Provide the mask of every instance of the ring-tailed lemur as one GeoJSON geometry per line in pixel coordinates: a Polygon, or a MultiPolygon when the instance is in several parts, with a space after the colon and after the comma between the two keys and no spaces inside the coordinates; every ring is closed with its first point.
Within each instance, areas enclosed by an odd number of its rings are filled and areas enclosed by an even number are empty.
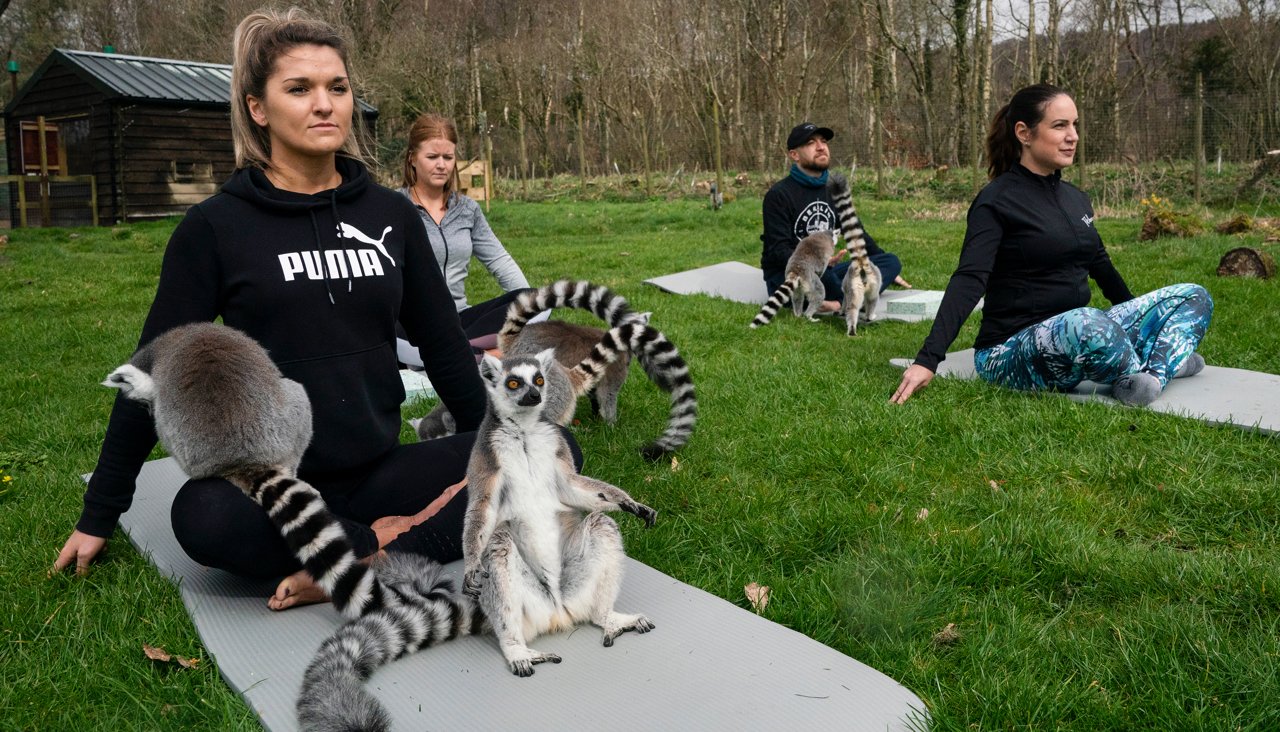
{"type": "MultiPolygon", "coordinates": [[[[586,359],[595,345],[606,335],[603,329],[556,320],[529,323],[514,341],[509,352],[502,355],[534,355],[548,348],[554,349],[557,361],[561,364],[569,367],[586,359]]],[[[575,392],[581,393],[585,391],[590,400],[594,413],[600,415],[607,424],[615,424],[617,417],[617,401],[619,392],[628,375],[632,354],[628,351],[606,366],[595,385],[589,389],[575,388],[575,392]]],[[[627,322],[639,325],[648,325],[650,313],[640,313],[636,318],[627,322]]]]}
{"type": "Polygon", "coordinates": [[[864,230],[854,207],[849,184],[843,176],[832,172],[827,185],[851,259],[851,263],[842,281],[842,290],[844,299],[842,311],[846,321],[847,336],[855,336],[860,315],[870,322],[875,319],[875,311],[882,282],[881,270],[868,258],[864,230]]]}
{"type": "Polygon", "coordinates": [[[357,559],[345,533],[314,487],[293,477],[312,435],[311,408],[302,386],[283,377],[260,344],[237,330],[210,322],[177,327],[157,337],[102,382],[151,407],[159,440],[190,478],[225,477],[265,509],[295,555],[344,616],[355,618],[324,643],[306,672],[297,707],[301,729],[387,729],[390,721],[376,701],[359,684],[378,665],[415,650],[461,634],[479,632],[484,620],[471,600],[455,592],[451,580],[441,576],[439,564],[410,554],[392,554],[370,566],[357,559]]]}
{"type": "Polygon", "coordinates": [[[559,367],[550,348],[534,356],[513,356],[501,361],[486,354],[480,370],[489,392],[488,406],[468,466],[468,505],[463,526],[464,592],[479,600],[511,671],[520,676],[532,675],[534,664],[560,661],[558,655],[531,650],[526,643],[539,635],[589,621],[602,628],[605,647],[625,631],[647,632],[655,626],[643,615],[618,613],[613,609],[621,584],[624,554],[618,525],[603,512],[621,510],[637,515],[652,527],[657,512],[635,500],[619,487],[575,473],[568,443],[557,426],[543,414],[559,387],[547,379],[548,370],[559,367]]]}
{"type": "Polygon", "coordinates": [[[356,560],[345,535],[313,487],[293,477],[312,436],[311,408],[303,386],[283,376],[259,343],[231,327],[210,323],[199,323],[176,327],[155,338],[101,383],[119,390],[126,397],[149,405],[161,443],[190,478],[224,477],[265,508],[295,554],[342,613],[355,617],[382,604],[381,592],[366,566],[356,560]]]}
{"type": "MultiPolygon", "coordinates": [[[[563,280],[521,295],[509,306],[507,319],[498,337],[498,347],[505,354],[532,354],[549,347],[555,348],[557,359],[568,371],[573,398],[546,408],[545,416],[558,424],[567,425],[572,418],[577,398],[589,392],[603,378],[598,395],[602,411],[607,421],[610,398],[616,404],[615,381],[619,389],[626,374],[626,363],[612,363],[603,374],[590,365],[582,353],[600,340],[591,336],[604,331],[550,321],[530,325],[529,320],[543,310],[565,307],[588,310],[614,328],[634,324],[629,348],[653,382],[672,396],[667,426],[662,436],[641,450],[646,458],[655,459],[684,445],[692,434],[697,415],[697,400],[687,364],[664,334],[646,325],[649,315],[632,311],[625,299],[606,288],[584,281],[563,280]]],[[[438,406],[414,426],[420,438],[429,439],[449,433],[443,405],[438,406]]],[[[557,378],[557,369],[549,368],[547,378],[557,378]]]]}
{"type": "Polygon", "coordinates": [[[768,324],[789,300],[792,304],[793,313],[798,317],[802,315],[812,321],[816,320],[815,314],[824,299],[825,288],[820,280],[834,254],[835,232],[818,231],[810,234],[799,242],[786,264],[784,281],[761,308],[749,326],[753,329],[768,324]]]}
{"type": "MultiPolygon", "coordinates": [[[[302,386],[283,377],[259,344],[235,329],[211,323],[182,326],[159,336],[102,382],[151,407],[159,438],[190,478],[224,476],[264,507],[306,569],[344,615],[354,618],[323,643],[305,672],[297,707],[300,729],[386,730],[391,722],[380,704],[361,685],[379,666],[418,649],[486,628],[485,616],[505,619],[511,605],[531,609],[539,601],[520,594],[530,588],[506,582],[499,561],[482,562],[488,575],[479,605],[469,596],[457,593],[437,563],[413,555],[394,553],[368,566],[357,559],[343,530],[312,486],[293,477],[311,436],[311,409],[302,386]]],[[[555,427],[550,441],[535,419],[528,437],[510,431],[513,422],[495,426],[494,403],[508,403],[497,396],[490,398],[489,436],[499,432],[529,448],[523,456],[541,468],[540,485],[527,474],[512,483],[509,469],[485,459],[473,460],[473,482],[497,491],[521,491],[511,504],[500,498],[497,508],[521,546],[576,546],[587,551],[562,558],[563,571],[557,570],[562,599],[573,600],[578,590],[609,601],[593,603],[583,616],[604,627],[606,646],[623,630],[647,631],[654,626],[640,616],[621,616],[611,610],[621,571],[621,541],[615,523],[600,514],[580,519],[569,534],[555,520],[569,508],[626,509],[653,523],[654,512],[612,486],[576,475],[564,441],[555,427]],[[557,505],[544,500],[570,485],[575,491],[557,505]]],[[[641,337],[645,325],[625,324],[608,332],[590,362],[604,365],[611,357],[641,337]]],[[[552,388],[542,376],[530,377],[547,391],[548,401],[573,399],[567,383],[552,388]]],[[[513,406],[508,416],[539,415],[540,403],[513,406]]],[[[485,541],[496,551],[501,537],[513,536],[510,529],[485,541]]],[[[506,653],[510,622],[499,633],[506,653]]],[[[564,607],[571,617],[578,618],[576,600],[564,607]]],[[[525,676],[531,669],[513,662],[512,670],[525,676]]],[[[555,626],[539,621],[543,631],[555,626]]]]}

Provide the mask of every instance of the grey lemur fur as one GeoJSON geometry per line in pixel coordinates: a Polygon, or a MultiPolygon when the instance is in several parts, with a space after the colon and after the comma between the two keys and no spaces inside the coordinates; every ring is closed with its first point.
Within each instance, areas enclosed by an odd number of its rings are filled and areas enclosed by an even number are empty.
{"type": "Polygon", "coordinates": [[[769,323],[786,303],[790,300],[794,314],[798,317],[802,315],[811,321],[816,320],[815,314],[824,299],[825,289],[820,279],[834,254],[835,236],[833,232],[819,231],[810,234],[799,242],[787,262],[784,281],[761,308],[749,326],[754,329],[769,323]]]}
{"type": "Polygon", "coordinates": [[[283,377],[260,344],[237,330],[209,322],[178,327],[158,336],[102,382],[151,407],[159,440],[190,478],[225,477],[265,509],[295,555],[343,615],[354,618],[323,644],[305,673],[297,708],[300,728],[310,730],[388,730],[389,719],[376,700],[361,687],[361,681],[379,665],[406,653],[460,634],[479,632],[484,622],[471,600],[454,592],[451,581],[441,576],[439,564],[410,554],[392,554],[370,566],[357,559],[343,529],[314,488],[294,476],[312,434],[311,406],[302,386],[283,377]]]}
{"type": "Polygon", "coordinates": [[[843,303],[842,311],[846,321],[847,336],[855,336],[860,316],[868,322],[875,320],[875,311],[882,283],[881,270],[868,258],[864,230],[854,207],[849,183],[841,174],[831,173],[827,187],[840,223],[841,233],[847,243],[851,263],[842,281],[843,303]]]}
{"type": "MultiPolygon", "coordinates": [[[[632,326],[624,341],[654,383],[672,396],[667,426],[662,436],[641,450],[647,459],[655,459],[684,445],[692,434],[697,415],[697,399],[687,364],[665,335],[646,325],[650,314],[633,312],[625,299],[606,288],[583,281],[560,281],[523,294],[512,303],[497,343],[505,355],[518,353],[529,354],[554,346],[557,359],[567,371],[563,378],[554,367],[548,369],[546,379],[568,378],[571,390],[553,390],[557,402],[546,407],[545,416],[558,424],[567,425],[572,418],[578,397],[589,392],[601,378],[606,383],[596,389],[601,411],[607,421],[616,401],[615,382],[619,387],[626,374],[626,363],[608,365],[606,373],[599,373],[582,354],[593,342],[591,336],[601,331],[554,321],[530,325],[529,320],[543,310],[565,307],[588,310],[614,328],[632,326]]],[[[420,438],[429,439],[447,434],[444,430],[443,405],[439,405],[415,426],[420,438]]]]}
{"type": "Polygon", "coordinates": [[[558,655],[531,650],[526,643],[539,635],[589,621],[602,628],[605,647],[626,631],[647,632],[655,626],[643,615],[618,613],[613,609],[621,584],[624,554],[618,525],[603,511],[626,510],[652,525],[657,512],[635,500],[619,487],[575,473],[569,446],[557,425],[544,417],[548,394],[559,388],[544,376],[556,363],[550,348],[534,356],[513,356],[501,361],[486,354],[480,370],[489,391],[488,407],[468,467],[468,502],[463,532],[464,593],[478,599],[511,671],[520,676],[532,675],[534,664],[560,661],[558,655]]]}

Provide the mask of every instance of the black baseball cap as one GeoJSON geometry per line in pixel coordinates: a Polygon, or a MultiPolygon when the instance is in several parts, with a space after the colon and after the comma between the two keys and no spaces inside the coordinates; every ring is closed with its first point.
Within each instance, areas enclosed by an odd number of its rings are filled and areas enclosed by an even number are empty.
{"type": "Polygon", "coordinates": [[[792,129],[787,139],[787,150],[798,148],[817,135],[821,135],[827,141],[831,140],[834,135],[833,131],[829,128],[819,127],[810,122],[804,122],[792,129]]]}

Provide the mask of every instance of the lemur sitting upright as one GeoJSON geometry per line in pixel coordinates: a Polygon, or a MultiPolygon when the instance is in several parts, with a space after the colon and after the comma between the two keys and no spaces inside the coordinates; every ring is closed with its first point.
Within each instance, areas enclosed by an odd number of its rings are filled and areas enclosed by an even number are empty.
{"type": "Polygon", "coordinates": [[[543,375],[556,362],[550,348],[533,357],[517,356],[500,361],[486,354],[480,370],[489,392],[488,407],[468,465],[468,504],[463,531],[464,592],[479,600],[512,672],[523,677],[533,673],[533,664],[561,661],[558,655],[531,650],[526,643],[539,635],[589,621],[602,628],[605,647],[625,631],[647,632],[655,626],[643,615],[618,613],[613,608],[620,589],[624,555],[619,527],[604,511],[622,510],[634,514],[651,526],[657,513],[612,484],[577,474],[562,429],[543,416],[549,391],[557,389],[543,375]]]}

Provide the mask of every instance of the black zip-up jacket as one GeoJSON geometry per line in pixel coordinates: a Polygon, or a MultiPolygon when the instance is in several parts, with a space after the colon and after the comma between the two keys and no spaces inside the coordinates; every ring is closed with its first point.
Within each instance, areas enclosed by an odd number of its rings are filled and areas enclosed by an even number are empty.
{"type": "MultiPolygon", "coordinates": [[[[420,351],[431,383],[457,419],[459,431],[476,430],[483,415],[486,395],[451,298],[415,209],[402,195],[373,183],[363,165],[339,156],[337,164],[343,180],[339,188],[310,195],[277,190],[258,169],[238,169],[216,195],[191,208],[175,230],[165,252],[156,296],[144,325],[139,347],[176,325],[220,319],[261,342],[285,376],[304,385],[313,409],[314,438],[299,467],[303,476],[363,466],[398,445],[404,392],[395,351],[397,318],[420,351]]],[[[131,504],[136,477],[157,440],[151,415],[140,404],[120,397],[114,405],[97,466],[87,489],[78,529],[93,536],[109,536],[118,518],[131,504]]]]}
{"type": "MultiPolygon", "coordinates": [[[[799,241],[815,231],[839,229],[839,220],[831,204],[831,199],[825,186],[807,187],[788,176],[774,184],[765,195],[762,207],[763,222],[761,267],[765,279],[783,276],[787,262],[799,241]]],[[[864,229],[868,255],[878,255],[883,251],[864,229]]]]}
{"type": "Polygon", "coordinates": [[[957,267],[948,284],[931,330],[914,362],[935,371],[980,298],[985,297],[981,325],[973,347],[980,349],[997,345],[1024,328],[1064,312],[1088,305],[1091,295],[1088,279],[1092,277],[1113,306],[1134,297],[1113,265],[1094,226],[1094,213],[1088,196],[1061,178],[1060,170],[1049,176],[1039,176],[1016,163],[1013,168],[991,181],[978,195],[968,211],[966,234],[957,267]]]}

